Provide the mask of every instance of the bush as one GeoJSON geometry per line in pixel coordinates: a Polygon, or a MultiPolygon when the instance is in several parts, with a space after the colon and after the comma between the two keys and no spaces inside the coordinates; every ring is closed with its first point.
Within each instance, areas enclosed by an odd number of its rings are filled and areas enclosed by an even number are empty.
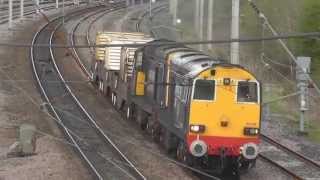
{"type": "MultiPolygon", "coordinates": [[[[320,1],[318,0],[304,0],[304,10],[302,16],[300,20],[301,31],[304,32],[316,32],[316,31],[320,32],[320,1]]],[[[311,56],[312,58],[312,75],[319,84],[320,82],[320,37],[316,37],[318,38],[309,38],[301,40],[300,41],[300,54],[307,56],[311,56]]]]}

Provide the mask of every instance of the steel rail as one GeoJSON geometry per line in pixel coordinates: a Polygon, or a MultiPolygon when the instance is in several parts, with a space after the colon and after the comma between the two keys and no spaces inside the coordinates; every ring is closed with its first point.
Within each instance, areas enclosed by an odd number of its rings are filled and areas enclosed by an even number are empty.
{"type": "MultiPolygon", "coordinates": [[[[99,11],[84,17],[78,21],[78,22],[74,27],[72,30],[72,32],[70,36],[71,36],[71,45],[74,46],[75,44],[75,32],[83,21],[84,21],[95,15],[100,13],[104,11],[104,10],[100,11],[99,11]]],[[[77,48],[72,48],[73,52],[75,56],[76,63],[80,66],[81,70],[86,74],[86,76],[90,77],[90,74],[88,70],[86,69],[84,64],[83,61],[81,61],[76,49],[77,48]]],[[[109,13],[109,11],[104,13],[103,14],[109,13]]]]}
{"type": "Polygon", "coordinates": [[[281,144],[275,140],[270,137],[267,136],[263,134],[260,134],[260,137],[267,142],[279,148],[280,149],[284,150],[284,151],[293,155],[306,163],[307,163],[315,167],[316,168],[318,168],[320,172],[320,165],[320,164],[313,160],[303,155],[302,154],[292,150],[289,148],[281,144]]]}
{"type": "MultiPolygon", "coordinates": [[[[90,32],[93,25],[97,20],[103,16],[105,15],[103,14],[97,17],[92,21],[90,22],[89,27],[86,32],[86,36],[87,44],[90,45],[91,45],[90,38],[90,32]]],[[[92,48],[89,50],[91,50],[91,54],[95,53],[94,52],[94,47],[90,47],[92,48]]]]}
{"type": "MultiPolygon", "coordinates": [[[[117,146],[105,133],[99,126],[96,122],[84,107],[75,95],[65,80],[60,71],[55,60],[52,47],[51,49],[50,47],[50,52],[53,64],[57,73],[58,73],[60,79],[63,83],[65,87],[76,103],[85,114],[90,121],[98,131],[103,137],[113,148],[128,165],[134,172],[134,177],[138,179],[142,179],[145,180],[146,178],[136,167],[117,146]]],[[[50,43],[48,44],[52,44],[52,42],[55,32],[52,32],[50,39],[50,43]]],[[[91,14],[92,17],[94,15],[101,12],[99,10],[99,12],[91,14]]],[[[62,25],[60,24],[54,29],[56,30],[62,25]]],[[[80,56],[76,55],[76,59],[79,59],[79,57],[80,56]]],[[[119,7],[119,8],[123,8],[126,6],[121,6],[123,7],[119,7]]],[[[107,13],[110,12],[109,10],[107,13]]],[[[78,60],[79,62],[81,61],[79,60],[78,60]]]]}
{"type": "MultiPolygon", "coordinates": [[[[203,175],[210,178],[211,179],[220,179],[216,177],[206,173],[194,168],[180,164],[175,161],[171,159],[166,159],[168,160],[183,167],[192,171],[203,175]]],[[[87,30],[86,41],[87,39],[87,44],[91,44],[90,39],[90,31],[92,26],[97,20],[103,16],[104,15],[100,15],[94,19],[89,25],[89,28],[87,30]]],[[[168,6],[168,4],[165,4],[158,6],[152,9],[160,9],[160,10],[155,12],[152,17],[156,14],[165,9],[164,6],[168,6]]],[[[140,18],[138,23],[135,24],[141,23],[141,18],[145,18],[145,14],[146,15],[148,11],[145,11],[141,17],[140,18]]],[[[121,111],[116,108],[115,107],[115,111],[119,113],[122,116],[120,117],[124,117],[121,111]]],[[[89,74],[88,78],[92,77],[89,74]]],[[[76,53],[77,53],[77,50],[73,51],[76,53]]],[[[93,51],[91,51],[91,54],[93,54],[93,51]]],[[[78,60],[81,61],[81,59],[78,60]]],[[[74,46],[73,48],[75,48],[74,46]]],[[[77,57],[79,57],[78,55],[77,57]]],[[[86,72],[85,74],[87,74],[86,72]]]]}
{"type": "MultiPolygon", "coordinates": [[[[90,167],[91,169],[98,179],[103,179],[101,175],[94,166],[89,159],[85,154],[77,142],[68,128],[64,125],[63,126],[63,122],[61,118],[58,114],[56,110],[51,103],[51,102],[43,86],[38,73],[35,65],[34,52],[34,48],[33,45],[30,49],[30,55],[33,71],[37,82],[40,88],[41,92],[45,99],[47,103],[46,104],[54,115],[61,124],[65,132],[71,140],[74,145],[81,155],[82,157],[87,163],[90,167]]],[[[47,23],[37,32],[36,33],[32,40],[32,44],[35,44],[37,39],[42,32],[51,24],[56,21],[57,21],[63,17],[59,17],[57,18],[56,18],[50,22],[47,23]]]]}
{"type": "MultiPolygon", "coordinates": [[[[98,16],[93,20],[89,23],[89,27],[86,32],[86,37],[87,43],[88,45],[92,44],[90,42],[90,32],[93,25],[96,21],[105,15],[106,14],[102,14],[98,16]]],[[[94,50],[94,48],[90,48],[91,54],[93,54],[94,50]]],[[[111,11],[114,9],[110,9],[111,11]]]]}
{"type": "Polygon", "coordinates": [[[289,169],[284,167],[285,166],[282,166],[276,162],[264,155],[260,154],[259,153],[258,157],[267,162],[275,166],[287,174],[291,176],[296,180],[303,180],[303,178],[302,178],[295,173],[290,170],[289,169]]]}
{"type": "MultiPolygon", "coordinates": [[[[18,8],[14,8],[13,11],[13,19],[17,19],[20,18],[20,9],[18,8]]],[[[36,8],[34,8],[30,7],[32,8],[24,11],[24,16],[34,14],[36,13],[36,8]]],[[[47,6],[41,7],[40,10],[50,10],[55,9],[55,4],[48,4],[50,3],[44,5],[49,5],[47,6]]],[[[8,22],[8,16],[9,15],[5,14],[1,16],[0,17],[0,24],[4,24],[8,22]]],[[[74,5],[73,4],[72,2],[65,2],[65,7],[70,6],[74,5]]],[[[25,8],[28,7],[30,6],[25,6],[25,8]]],[[[40,6],[42,5],[41,3],[40,6]]],[[[58,5],[61,6],[63,5],[58,5]]]]}
{"type": "MultiPolygon", "coordinates": [[[[275,147],[281,150],[289,155],[293,156],[294,158],[299,159],[302,163],[311,165],[312,166],[320,170],[320,165],[315,161],[303,155],[302,154],[292,150],[284,145],[280,143],[268,136],[263,134],[260,134],[261,139],[275,147]]],[[[298,174],[298,173],[293,170],[290,170],[290,168],[284,166],[278,163],[262,153],[261,154],[260,152],[258,157],[270,163],[286,173],[287,174],[291,176],[295,179],[299,180],[303,180],[304,178],[299,175],[298,174]]]]}
{"type": "MultiPolygon", "coordinates": [[[[89,27],[86,32],[86,38],[88,43],[89,41],[89,30],[91,30],[91,26],[99,19],[103,17],[105,15],[109,13],[120,9],[125,8],[124,6],[122,7],[114,7],[110,9],[106,12],[98,12],[88,16],[83,17],[74,27],[72,30],[71,37],[71,43],[73,47],[75,44],[75,33],[78,28],[83,21],[85,21],[91,17],[96,15],[100,13],[102,13],[93,20],[91,22],[90,20],[89,27]]],[[[91,77],[90,73],[85,66],[83,62],[84,61],[81,61],[76,48],[72,48],[72,49],[74,53],[77,64],[79,65],[81,69],[86,75],[89,79],[91,77]]],[[[91,49],[91,53],[93,52],[91,49]]]]}
{"type": "MultiPolygon", "coordinates": [[[[140,32],[142,31],[140,25],[141,27],[141,24],[143,20],[148,13],[150,11],[145,11],[140,17],[138,22],[136,24],[136,29],[139,33],[140,32]]],[[[164,5],[160,5],[152,9],[153,11],[155,10],[159,10],[152,13],[154,14],[150,17],[149,18],[151,19],[158,13],[167,8],[166,6],[168,6],[168,4],[162,4],[164,5]]],[[[153,37],[155,37],[154,32],[153,34],[152,29],[150,32],[153,37]]]]}
{"type": "MultiPolygon", "coordinates": [[[[260,137],[265,140],[274,145],[294,155],[304,161],[318,168],[320,168],[320,165],[316,162],[306,157],[301,154],[291,150],[283,145],[278,143],[274,140],[266,135],[260,134],[260,137]]],[[[287,174],[293,177],[294,179],[299,180],[304,180],[301,177],[287,168],[284,167],[279,164],[266,156],[265,156],[261,154],[260,153],[258,157],[282,170],[283,171],[287,174]]],[[[141,28],[140,27],[144,17],[145,15],[146,17],[147,13],[144,13],[140,19],[136,24],[136,28],[138,32],[141,32],[141,28]]],[[[159,11],[154,13],[162,12],[161,11],[166,8],[161,7],[163,8],[159,8],[159,11]]],[[[152,32],[151,33],[154,37],[154,33],[152,32]]]]}
{"type": "MultiPolygon", "coordinates": [[[[279,148],[280,148],[286,151],[287,152],[292,154],[305,162],[314,166],[315,167],[320,169],[320,164],[319,164],[313,160],[297,152],[291,150],[287,147],[277,142],[271,138],[263,134],[259,135],[265,140],[279,148]]],[[[261,154],[259,154],[259,157],[265,161],[266,161],[274,165],[286,173],[294,178],[295,179],[300,180],[304,179],[298,175],[287,168],[284,167],[269,158],[268,157],[261,154]]],[[[148,13],[149,12],[145,12],[139,19],[139,20],[136,24],[136,30],[139,32],[141,32],[141,24],[144,18],[148,13]]],[[[159,9],[159,11],[156,11],[154,15],[153,14],[153,18],[157,12],[158,13],[165,9],[165,6],[167,5],[163,5],[156,8],[154,9],[159,9]]],[[[87,41],[89,45],[90,43],[89,37],[88,35],[89,29],[87,32],[87,41]]],[[[151,32],[152,34],[153,36],[153,32],[151,32]]]]}

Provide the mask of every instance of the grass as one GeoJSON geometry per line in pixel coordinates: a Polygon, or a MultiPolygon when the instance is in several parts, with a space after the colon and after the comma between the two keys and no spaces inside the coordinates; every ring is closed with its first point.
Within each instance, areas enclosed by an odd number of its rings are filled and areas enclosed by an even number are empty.
{"type": "Polygon", "coordinates": [[[312,67],[314,68],[311,68],[312,72],[311,76],[314,81],[315,81],[318,86],[320,86],[320,61],[316,61],[318,62],[312,62],[312,67]]]}
{"type": "Polygon", "coordinates": [[[309,128],[309,133],[308,138],[312,141],[318,143],[320,143],[320,124],[312,124],[309,128]]]}

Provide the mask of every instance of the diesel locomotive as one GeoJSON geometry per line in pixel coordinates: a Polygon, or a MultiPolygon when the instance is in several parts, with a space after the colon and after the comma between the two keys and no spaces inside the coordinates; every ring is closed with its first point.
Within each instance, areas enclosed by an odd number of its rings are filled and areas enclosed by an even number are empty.
{"type": "Polygon", "coordinates": [[[93,60],[91,71],[93,80],[105,96],[110,97],[112,103],[116,108],[125,112],[126,119],[136,121],[142,129],[150,133],[153,139],[158,142],[168,152],[174,152],[179,160],[191,166],[196,166],[210,171],[219,173],[230,168],[238,170],[247,170],[254,166],[258,153],[259,136],[261,113],[261,85],[254,75],[241,66],[230,64],[216,58],[211,57],[197,50],[181,45],[164,45],[169,40],[155,40],[143,34],[139,33],[102,32],[97,35],[96,44],[112,44],[127,43],[131,44],[144,43],[141,48],[125,47],[116,47],[96,48],[96,56],[93,60]]]}

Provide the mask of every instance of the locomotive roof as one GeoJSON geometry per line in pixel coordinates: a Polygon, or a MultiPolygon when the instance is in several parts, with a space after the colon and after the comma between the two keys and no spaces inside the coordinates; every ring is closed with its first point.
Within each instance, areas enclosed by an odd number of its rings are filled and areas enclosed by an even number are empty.
{"type": "Polygon", "coordinates": [[[145,47],[145,51],[149,56],[153,56],[155,61],[161,61],[161,63],[165,63],[165,61],[169,58],[172,65],[172,70],[179,74],[188,78],[191,78],[197,75],[203,71],[215,65],[223,63],[221,61],[209,56],[197,50],[181,45],[159,45],[158,43],[172,42],[174,41],[162,40],[158,40],[151,42],[145,47]]]}

